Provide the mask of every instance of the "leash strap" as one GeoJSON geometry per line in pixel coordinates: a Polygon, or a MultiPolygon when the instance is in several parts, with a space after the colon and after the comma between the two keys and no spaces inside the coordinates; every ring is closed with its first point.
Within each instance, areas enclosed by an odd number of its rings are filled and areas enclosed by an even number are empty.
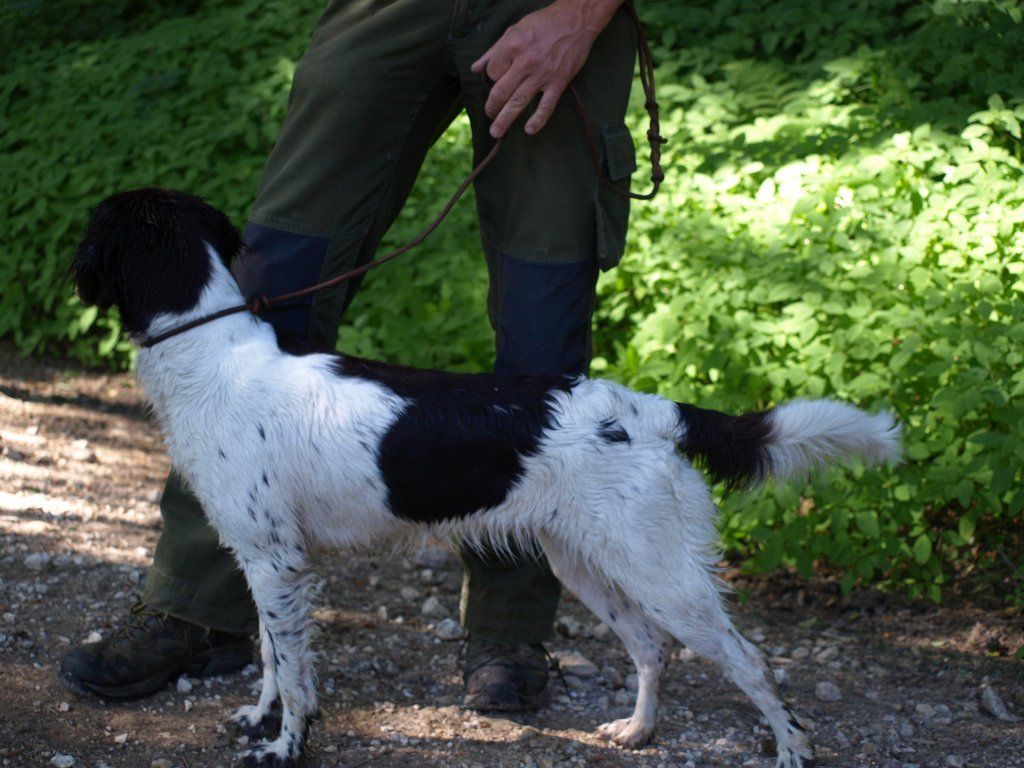
{"type": "MultiPolygon", "coordinates": [[[[440,212],[428,226],[412,239],[398,248],[359,267],[307,288],[271,297],[262,294],[242,304],[232,306],[198,318],[139,342],[140,348],[149,348],[165,340],[220,318],[246,311],[258,316],[271,309],[349,281],[409,251],[421,243],[439,226],[472,183],[493,162],[503,142],[498,139],[484,158],[472,169],[440,212]]],[[[581,118],[590,155],[600,182],[618,195],[641,200],[650,200],[656,195],[665,177],[660,164],[661,145],[667,142],[660,135],[659,109],[655,93],[653,57],[642,24],[631,0],[626,0],[624,6],[638,32],[637,52],[640,78],[650,123],[647,136],[650,146],[653,187],[649,193],[639,194],[620,189],[606,175],[602,166],[597,141],[581,98],[573,85],[569,89],[574,106],[581,118]]]]}

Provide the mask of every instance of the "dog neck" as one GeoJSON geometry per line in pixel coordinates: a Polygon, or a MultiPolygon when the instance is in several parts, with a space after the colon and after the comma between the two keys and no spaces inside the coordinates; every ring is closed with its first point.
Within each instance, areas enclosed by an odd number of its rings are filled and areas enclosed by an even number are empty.
{"type": "MultiPolygon", "coordinates": [[[[216,397],[218,388],[227,388],[231,382],[230,375],[221,375],[225,366],[230,367],[241,352],[251,362],[253,357],[278,352],[276,338],[271,326],[250,313],[239,313],[226,316],[171,337],[151,348],[139,348],[135,362],[137,378],[160,417],[163,406],[172,394],[176,402],[188,402],[194,397],[201,403],[216,397]]],[[[184,313],[157,315],[146,330],[145,339],[223,309],[243,302],[243,297],[235,279],[217,256],[212,253],[210,277],[195,306],[184,313]]]]}

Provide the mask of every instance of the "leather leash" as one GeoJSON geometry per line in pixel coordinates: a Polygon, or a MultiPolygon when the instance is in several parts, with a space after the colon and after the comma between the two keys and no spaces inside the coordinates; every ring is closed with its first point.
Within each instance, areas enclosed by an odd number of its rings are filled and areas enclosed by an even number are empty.
{"type": "MultiPolygon", "coordinates": [[[[472,169],[440,212],[428,226],[408,242],[387,254],[333,278],[303,289],[271,297],[262,294],[242,304],[229,307],[201,317],[146,339],[138,344],[142,348],[149,348],[165,340],[220,318],[246,311],[258,316],[273,308],[330,288],[355,278],[409,251],[421,243],[439,226],[471,184],[494,159],[502,145],[502,139],[497,139],[487,155],[472,169]]],[[[649,116],[648,140],[650,147],[652,188],[648,193],[640,194],[621,189],[607,177],[601,161],[599,146],[581,98],[572,84],[569,89],[573,104],[582,122],[590,156],[600,182],[615,194],[632,199],[649,200],[656,195],[665,176],[660,164],[661,145],[667,141],[660,135],[659,109],[655,93],[653,57],[641,22],[631,0],[626,0],[624,5],[637,31],[637,53],[640,79],[645,98],[645,107],[649,116]]]]}

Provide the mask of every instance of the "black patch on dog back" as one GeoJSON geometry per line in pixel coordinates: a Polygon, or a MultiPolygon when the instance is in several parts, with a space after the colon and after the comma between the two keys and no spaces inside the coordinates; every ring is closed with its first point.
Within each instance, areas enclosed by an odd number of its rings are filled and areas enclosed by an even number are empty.
{"type": "Polygon", "coordinates": [[[387,489],[389,506],[394,514],[405,519],[427,523],[462,517],[501,504],[523,471],[522,459],[536,452],[541,433],[552,425],[550,395],[570,390],[577,376],[509,376],[489,374],[462,374],[412,369],[339,355],[333,365],[339,376],[360,378],[379,383],[410,403],[383,437],[378,450],[378,461],[387,489]]]}
{"type": "Polygon", "coordinates": [[[608,418],[599,423],[597,430],[598,437],[609,443],[631,443],[631,439],[627,431],[622,427],[620,423],[613,418],[608,418]]]}
{"type": "Polygon", "coordinates": [[[767,446],[770,430],[770,412],[757,412],[734,416],[684,403],[676,403],[684,431],[684,436],[678,447],[684,455],[703,464],[716,482],[723,482],[731,489],[744,487],[762,478],[767,474],[770,464],[767,446]]]}
{"type": "Polygon", "coordinates": [[[242,246],[240,234],[223,214],[198,197],[175,191],[151,188],[121,193],[104,199],[94,210],[68,272],[83,302],[103,308],[118,306],[125,329],[132,334],[144,331],[153,317],[163,313],[182,313],[195,306],[210,277],[210,259],[205,245],[211,246],[226,265],[242,246]]]}

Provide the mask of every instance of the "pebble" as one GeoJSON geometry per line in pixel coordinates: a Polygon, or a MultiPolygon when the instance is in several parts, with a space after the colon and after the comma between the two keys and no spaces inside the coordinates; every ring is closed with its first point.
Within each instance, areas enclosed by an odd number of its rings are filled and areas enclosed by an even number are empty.
{"type": "Polygon", "coordinates": [[[121,733],[114,737],[115,743],[121,745],[125,744],[128,738],[128,733],[121,733]]]}
{"type": "Polygon", "coordinates": [[[72,756],[59,753],[55,753],[49,762],[56,768],[70,768],[75,765],[75,758],[72,756]]]}
{"type": "Polygon", "coordinates": [[[990,685],[983,683],[980,689],[980,695],[982,708],[987,712],[1001,721],[1010,722],[1018,722],[1020,718],[1010,713],[999,695],[990,685]]]}
{"type": "Polygon", "coordinates": [[[837,702],[842,699],[842,695],[838,687],[833,683],[826,681],[822,681],[815,684],[815,694],[818,699],[825,702],[837,702]]]}
{"type": "Polygon", "coordinates": [[[597,676],[599,673],[597,666],[584,656],[577,651],[557,651],[551,655],[559,662],[560,667],[564,673],[570,675],[580,678],[587,678],[597,676]]]}
{"type": "Polygon", "coordinates": [[[421,614],[426,617],[431,618],[446,618],[451,614],[448,610],[437,596],[430,596],[423,603],[421,609],[421,614]]]}
{"type": "Polygon", "coordinates": [[[835,646],[829,646],[814,656],[815,663],[823,664],[827,663],[839,655],[839,649],[835,646]]]}
{"type": "Polygon", "coordinates": [[[566,615],[558,618],[555,624],[556,630],[565,637],[572,638],[576,638],[585,634],[585,629],[583,624],[578,620],[571,616],[566,615]]]}
{"type": "Polygon", "coordinates": [[[639,679],[637,673],[631,673],[626,676],[625,681],[625,686],[627,690],[635,692],[638,691],[639,685],[639,679]]]}
{"type": "Polygon", "coordinates": [[[41,571],[49,565],[52,559],[50,555],[46,553],[31,553],[24,558],[23,563],[26,568],[33,571],[41,571]]]}
{"type": "Polygon", "coordinates": [[[420,551],[415,559],[415,564],[422,568],[440,569],[445,567],[452,559],[452,554],[448,548],[441,546],[427,546],[420,551]]]}
{"type": "Polygon", "coordinates": [[[602,668],[601,673],[608,686],[614,690],[620,689],[624,687],[625,683],[624,677],[617,667],[611,665],[607,665],[602,668]]]}
{"type": "Polygon", "coordinates": [[[462,638],[463,634],[462,628],[456,620],[449,618],[445,618],[437,624],[434,630],[434,634],[439,638],[443,640],[454,640],[462,638]]]}
{"type": "Polygon", "coordinates": [[[592,632],[595,638],[602,640],[608,637],[611,633],[611,628],[603,622],[599,622],[594,628],[592,632]]]}
{"type": "Polygon", "coordinates": [[[193,683],[185,676],[180,676],[177,681],[176,688],[179,693],[190,693],[193,689],[193,683]]]}
{"type": "Polygon", "coordinates": [[[153,760],[150,765],[150,768],[173,768],[173,764],[171,760],[164,758],[158,758],[153,760]]]}
{"type": "Polygon", "coordinates": [[[624,688],[622,689],[616,690],[612,697],[613,703],[617,706],[629,706],[633,701],[633,697],[629,691],[624,688]]]}
{"type": "Polygon", "coordinates": [[[94,630],[89,633],[85,640],[85,643],[93,643],[98,642],[102,640],[102,635],[98,630],[94,630]]]}
{"type": "Polygon", "coordinates": [[[788,686],[790,682],[788,671],[784,668],[773,668],[773,675],[776,682],[780,687],[788,686]]]}
{"type": "Polygon", "coordinates": [[[58,711],[63,712],[67,712],[70,710],[70,706],[69,702],[63,701],[58,704],[58,711]]]}
{"type": "Polygon", "coordinates": [[[400,590],[400,594],[403,599],[407,601],[412,601],[418,599],[419,595],[419,590],[411,586],[403,586],[400,590]]]}
{"type": "Polygon", "coordinates": [[[801,660],[806,658],[811,655],[810,649],[804,646],[799,646],[793,650],[791,655],[794,660],[801,660]]]}
{"type": "Polygon", "coordinates": [[[965,760],[962,756],[954,754],[946,756],[945,765],[951,768],[963,768],[966,764],[965,760]]]}

